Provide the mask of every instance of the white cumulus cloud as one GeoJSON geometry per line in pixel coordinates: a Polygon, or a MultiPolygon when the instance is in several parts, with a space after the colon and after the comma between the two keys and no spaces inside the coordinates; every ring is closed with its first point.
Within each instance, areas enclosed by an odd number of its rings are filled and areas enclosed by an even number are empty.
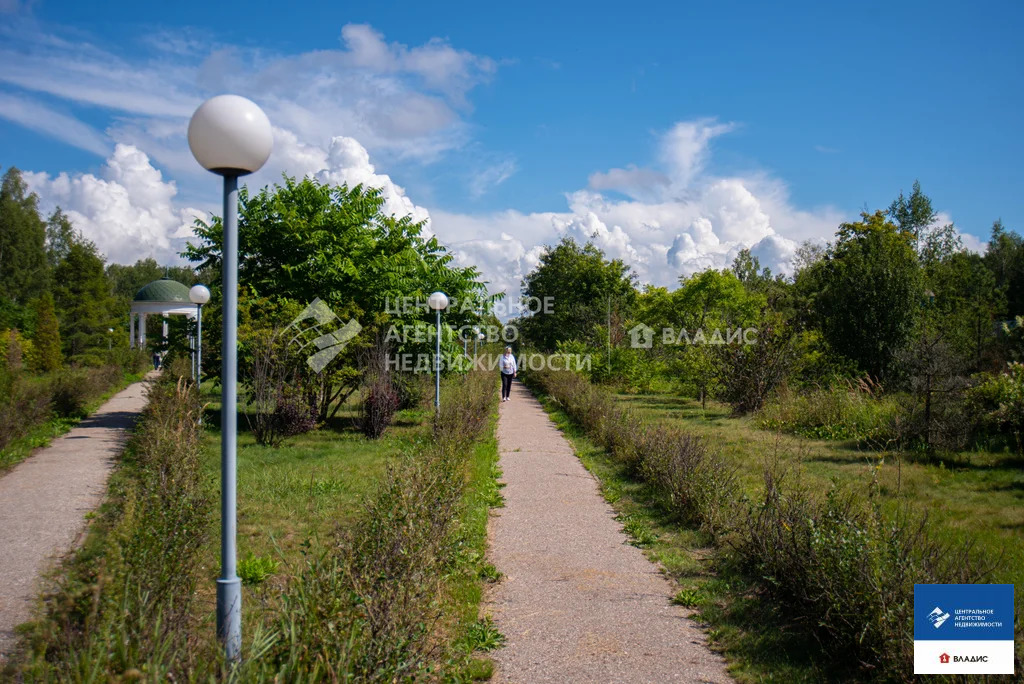
{"type": "Polygon", "coordinates": [[[61,173],[52,177],[48,174],[27,172],[24,176],[30,189],[39,195],[45,211],[61,206],[76,228],[113,262],[131,263],[140,258],[153,257],[162,263],[176,261],[176,252],[184,246],[184,238],[192,235],[191,227],[195,218],[206,218],[206,213],[196,208],[175,206],[176,184],[172,181],[165,181],[146,154],[133,146],[118,144],[98,175],[61,173]]]}
{"type": "MultiPolygon", "coordinates": [[[[130,263],[140,258],[152,257],[163,263],[175,262],[188,239],[194,236],[192,228],[196,217],[208,220],[210,213],[220,213],[220,206],[208,206],[205,210],[183,205],[177,201],[178,189],[174,181],[166,180],[144,152],[132,145],[118,144],[97,175],[87,173],[50,175],[38,172],[26,172],[24,176],[31,190],[40,196],[44,212],[60,206],[79,230],[113,262],[130,263]]],[[[310,176],[327,183],[380,188],[385,201],[384,212],[399,216],[412,215],[415,221],[430,220],[429,211],[413,203],[388,175],[377,173],[367,151],[355,139],[339,136],[334,138],[327,150],[301,144],[289,131],[274,130],[282,171],[298,177],[310,176]]]]}

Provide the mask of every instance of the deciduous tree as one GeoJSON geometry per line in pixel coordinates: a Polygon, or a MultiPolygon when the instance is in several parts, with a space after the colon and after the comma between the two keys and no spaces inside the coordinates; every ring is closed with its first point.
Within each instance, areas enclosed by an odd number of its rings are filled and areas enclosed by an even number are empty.
{"type": "Polygon", "coordinates": [[[525,337],[540,349],[554,350],[560,342],[575,340],[589,341],[595,345],[599,342],[594,334],[596,326],[607,325],[610,307],[618,312],[631,310],[636,294],[634,283],[635,277],[628,265],[617,259],[606,259],[604,253],[592,243],[581,245],[571,238],[565,237],[555,246],[546,248],[537,267],[527,275],[523,282],[524,299],[540,310],[522,321],[525,337]]]}
{"type": "Polygon", "coordinates": [[[816,321],[832,348],[854,361],[864,371],[877,378],[885,377],[891,369],[894,356],[908,341],[924,303],[921,270],[913,245],[915,235],[887,221],[884,213],[879,211],[873,214],[863,213],[861,222],[841,224],[837,236],[837,241],[827,252],[825,257],[801,274],[798,285],[812,303],[816,321]]]}

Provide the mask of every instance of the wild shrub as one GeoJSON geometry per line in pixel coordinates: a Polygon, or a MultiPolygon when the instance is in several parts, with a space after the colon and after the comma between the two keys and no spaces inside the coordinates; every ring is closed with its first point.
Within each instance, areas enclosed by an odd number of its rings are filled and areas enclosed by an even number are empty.
{"type": "Polygon", "coordinates": [[[538,384],[548,396],[558,403],[572,419],[579,423],[594,440],[619,460],[631,474],[651,483],[667,509],[686,523],[700,525],[712,533],[723,529],[730,517],[731,503],[736,494],[734,469],[718,456],[710,451],[704,441],[678,429],[662,426],[644,424],[639,417],[616,404],[613,396],[606,390],[593,385],[579,374],[566,371],[541,371],[530,375],[531,382],[538,384]]]}
{"type": "Polygon", "coordinates": [[[461,489],[462,469],[436,461],[432,454],[417,454],[390,467],[375,495],[369,500],[355,527],[341,534],[336,544],[325,552],[308,556],[285,590],[272,628],[283,636],[271,648],[265,666],[286,682],[303,675],[311,680],[404,681],[422,674],[428,664],[439,660],[441,643],[429,638],[431,628],[441,616],[440,585],[461,489]]]}
{"type": "Polygon", "coordinates": [[[421,407],[425,405],[431,393],[426,376],[407,372],[397,372],[392,374],[392,379],[399,398],[399,410],[421,407]]]}
{"type": "Polygon", "coordinates": [[[916,517],[904,510],[885,517],[877,507],[846,490],[834,487],[819,499],[798,482],[787,483],[788,474],[773,465],[766,468],[763,497],[751,504],[737,532],[728,536],[731,556],[773,596],[784,604],[795,622],[816,635],[826,651],[884,677],[911,678],[913,658],[913,589],[915,583],[973,583],[985,581],[990,569],[977,564],[967,547],[942,543],[930,532],[925,517],[916,517]]]}
{"type": "Polygon", "coordinates": [[[377,375],[364,383],[364,393],[361,410],[360,426],[364,434],[372,439],[376,439],[382,436],[393,420],[401,401],[399,394],[388,375],[377,375]]]}
{"type": "Polygon", "coordinates": [[[989,376],[970,393],[970,403],[974,413],[981,416],[983,425],[992,433],[1002,435],[1019,455],[1024,455],[1024,363],[1013,362],[1007,365],[1005,372],[989,376]]]}
{"type": "Polygon", "coordinates": [[[756,344],[724,345],[716,348],[723,371],[720,380],[722,386],[720,393],[723,399],[730,404],[735,414],[746,414],[760,409],[785,380],[794,364],[796,357],[793,331],[780,320],[766,319],[760,322],[756,344]]]}
{"type": "MultiPolygon", "coordinates": [[[[859,679],[909,679],[912,675],[913,587],[914,583],[977,583],[988,579],[991,568],[980,565],[969,547],[944,543],[931,532],[926,519],[902,510],[886,516],[875,503],[835,486],[822,497],[797,482],[786,482],[790,476],[773,465],[766,467],[764,493],[752,503],[742,496],[733,470],[701,440],[679,429],[639,424],[610,401],[611,396],[572,372],[543,371],[529,374],[530,381],[547,394],[597,442],[635,469],[635,474],[651,485],[665,510],[674,513],[685,524],[700,526],[718,548],[720,568],[736,568],[785,608],[796,626],[816,636],[835,661],[860,668],[859,679]]],[[[819,422],[829,426],[862,410],[867,417],[855,428],[868,435],[894,410],[893,403],[879,403],[868,384],[788,398],[770,408],[774,420],[795,414],[791,426],[819,422]]]]}
{"type": "Polygon", "coordinates": [[[492,374],[482,371],[468,373],[458,382],[450,385],[442,397],[441,410],[435,417],[433,428],[433,435],[437,448],[456,450],[464,449],[481,435],[488,424],[495,401],[495,379],[492,374]]]}
{"type": "Polygon", "coordinates": [[[359,421],[360,428],[367,437],[374,439],[381,437],[391,423],[401,403],[401,397],[393,379],[393,374],[388,364],[390,346],[384,336],[378,334],[376,341],[364,355],[361,414],[359,421]]]}
{"type": "Polygon", "coordinates": [[[302,391],[289,385],[280,387],[274,409],[270,416],[270,423],[277,438],[282,439],[311,431],[317,427],[316,412],[313,408],[309,406],[302,391]]]}
{"type": "Polygon", "coordinates": [[[963,372],[964,364],[942,333],[925,330],[904,350],[897,356],[900,366],[907,373],[909,394],[901,402],[903,409],[899,422],[898,436],[903,448],[908,449],[919,446],[929,454],[960,451],[966,446],[975,431],[976,417],[969,411],[965,396],[971,384],[963,372]]]}
{"type": "Polygon", "coordinates": [[[816,439],[843,440],[851,439],[881,445],[896,439],[899,418],[903,413],[898,395],[881,395],[881,387],[867,378],[855,380],[842,380],[829,387],[816,387],[800,392],[782,391],[756,414],[757,425],[765,429],[782,431],[816,439]]]}
{"type": "Polygon", "coordinates": [[[3,393],[0,397],[0,449],[4,448],[13,440],[23,435],[34,426],[46,421],[52,415],[50,386],[47,382],[27,378],[13,377],[4,372],[0,372],[0,385],[3,385],[3,393]]]}
{"type": "Polygon", "coordinates": [[[57,372],[51,380],[51,400],[54,411],[59,417],[74,418],[84,417],[88,403],[108,390],[124,377],[121,369],[110,365],[92,368],[68,369],[57,372]]]}
{"type": "Polygon", "coordinates": [[[735,470],[720,457],[710,451],[704,441],[677,428],[658,427],[644,432],[637,447],[642,477],[654,486],[664,506],[686,524],[699,526],[714,534],[724,531],[732,521],[732,505],[737,493],[735,470]]]}
{"type": "Polygon", "coordinates": [[[93,401],[119,383],[123,377],[121,369],[115,366],[103,366],[98,368],[80,369],[65,369],[45,376],[34,376],[0,370],[0,449],[4,448],[13,441],[54,416],[75,419],[84,417],[89,402],[93,401]]]}
{"type": "Polygon", "coordinates": [[[295,359],[291,359],[281,331],[263,331],[251,337],[247,344],[251,357],[250,369],[245,384],[246,417],[258,444],[277,447],[288,437],[305,433],[315,428],[317,412],[309,403],[307,394],[303,389],[296,370],[295,359]]]}

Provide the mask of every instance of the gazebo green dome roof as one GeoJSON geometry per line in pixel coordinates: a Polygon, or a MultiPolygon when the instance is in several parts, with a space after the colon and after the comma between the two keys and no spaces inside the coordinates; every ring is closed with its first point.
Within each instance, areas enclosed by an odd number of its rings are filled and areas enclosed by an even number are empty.
{"type": "Polygon", "coordinates": [[[189,288],[181,283],[165,277],[148,284],[138,291],[134,298],[135,302],[163,302],[190,303],[189,288]]]}

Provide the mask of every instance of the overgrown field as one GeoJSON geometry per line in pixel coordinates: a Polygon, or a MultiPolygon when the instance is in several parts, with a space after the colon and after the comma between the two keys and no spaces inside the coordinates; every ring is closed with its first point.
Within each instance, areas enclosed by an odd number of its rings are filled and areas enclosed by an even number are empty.
{"type": "Polygon", "coordinates": [[[750,419],[729,418],[726,410],[713,404],[703,413],[699,404],[667,396],[615,396],[571,372],[528,373],[529,382],[548,396],[550,406],[580,428],[573,437],[585,463],[600,477],[605,495],[621,511],[627,530],[681,583],[677,602],[695,609],[710,624],[712,640],[728,655],[739,678],[750,681],[904,681],[912,679],[912,628],[913,584],[1021,580],[1020,471],[1006,457],[973,455],[970,466],[932,465],[898,460],[844,445],[758,431],[750,419]]]}
{"type": "Polygon", "coordinates": [[[669,426],[682,427],[691,433],[704,438],[736,471],[742,490],[752,497],[763,493],[765,461],[774,460],[793,471],[811,491],[825,492],[836,482],[880,503],[889,514],[905,503],[928,517],[929,525],[949,541],[973,542],[977,554],[993,560],[992,582],[1024,583],[1024,462],[1011,452],[972,451],[946,455],[943,460],[933,461],[920,454],[901,454],[894,450],[878,450],[855,439],[837,440],[811,439],[759,428],[763,423],[757,416],[733,416],[728,406],[712,402],[703,412],[698,402],[671,395],[617,395],[616,401],[636,412],[642,419],[669,426]]]}
{"type": "Polygon", "coordinates": [[[440,417],[427,408],[403,410],[382,439],[366,440],[340,416],[341,423],[288,439],[281,448],[260,447],[244,432],[239,447],[239,574],[243,580],[243,661],[241,667],[226,670],[214,634],[214,581],[218,573],[217,460],[216,406],[208,413],[206,430],[197,427],[199,399],[191,383],[163,381],[153,389],[150,406],[113,481],[110,497],[85,547],[63,568],[44,607],[44,618],[28,634],[29,651],[9,670],[40,681],[206,680],[212,677],[248,681],[369,681],[443,678],[455,682],[488,675],[491,665],[478,651],[494,645],[495,633],[477,614],[482,582],[497,575],[484,561],[487,509],[501,501],[495,484],[497,451],[493,436],[495,401],[490,379],[474,374],[447,382],[440,417]]]}

